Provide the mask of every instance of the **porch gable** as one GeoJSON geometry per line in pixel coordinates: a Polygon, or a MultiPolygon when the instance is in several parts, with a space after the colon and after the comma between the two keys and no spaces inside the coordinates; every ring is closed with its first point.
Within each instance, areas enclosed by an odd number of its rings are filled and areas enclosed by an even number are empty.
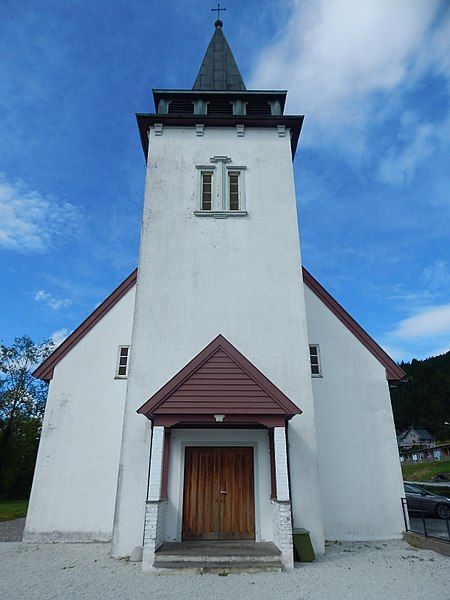
{"type": "Polygon", "coordinates": [[[173,426],[179,424],[197,424],[247,425],[251,424],[271,427],[284,425],[287,420],[302,412],[292,401],[246,358],[223,336],[219,335],[144,404],[137,412],[145,415],[156,425],[173,426]]]}

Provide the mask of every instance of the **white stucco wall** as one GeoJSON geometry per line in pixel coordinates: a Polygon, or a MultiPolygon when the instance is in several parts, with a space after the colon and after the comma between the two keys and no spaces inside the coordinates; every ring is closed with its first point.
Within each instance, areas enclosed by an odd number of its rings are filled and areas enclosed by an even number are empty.
{"type": "MultiPolygon", "coordinates": [[[[404,526],[400,499],[404,494],[389,392],[384,368],[378,361],[316,296],[311,290],[305,288],[309,338],[310,344],[319,344],[323,378],[313,378],[313,384],[319,453],[319,466],[322,507],[326,540],[376,540],[400,537],[404,526]]],[[[294,476],[291,480],[292,494],[296,496],[303,482],[294,476]]],[[[291,463],[301,459],[291,451],[291,463]]]]}
{"type": "Polygon", "coordinates": [[[25,540],[107,540],[111,538],[113,521],[126,386],[126,379],[114,379],[118,353],[118,345],[130,345],[135,291],[133,287],[57,365],[50,385],[26,525],[25,540]]]}
{"type": "Polygon", "coordinates": [[[303,287],[301,276],[298,230],[289,132],[280,138],[276,129],[246,128],[244,137],[237,137],[235,128],[205,128],[203,136],[196,136],[194,127],[164,127],[160,137],[151,128],[136,300],[118,493],[118,500],[113,539],[113,555],[128,556],[142,541],[150,439],[150,428],[146,419],[135,412],[142,404],[220,333],[233,344],[304,411],[297,419],[289,442],[303,458],[292,467],[302,483],[294,503],[294,517],[311,530],[316,552],[323,552],[323,535],[318,484],[318,466],[303,287]],[[232,159],[231,165],[246,166],[245,179],[247,216],[222,219],[196,217],[198,172],[196,165],[207,164],[214,155],[226,155],[232,159]]]}

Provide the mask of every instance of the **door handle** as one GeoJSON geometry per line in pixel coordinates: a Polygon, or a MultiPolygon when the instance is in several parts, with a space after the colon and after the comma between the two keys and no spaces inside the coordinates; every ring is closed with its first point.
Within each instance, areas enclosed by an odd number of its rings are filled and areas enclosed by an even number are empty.
{"type": "Polygon", "coordinates": [[[222,494],[226,494],[227,492],[224,490],[220,490],[221,495],[222,494]]]}

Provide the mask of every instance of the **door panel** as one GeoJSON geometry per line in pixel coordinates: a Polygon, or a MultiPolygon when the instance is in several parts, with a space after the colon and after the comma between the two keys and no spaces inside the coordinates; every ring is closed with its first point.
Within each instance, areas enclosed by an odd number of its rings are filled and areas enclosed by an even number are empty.
{"type": "Polygon", "coordinates": [[[253,447],[187,447],[185,454],[185,472],[183,506],[183,539],[254,539],[254,490],[253,447]]]}

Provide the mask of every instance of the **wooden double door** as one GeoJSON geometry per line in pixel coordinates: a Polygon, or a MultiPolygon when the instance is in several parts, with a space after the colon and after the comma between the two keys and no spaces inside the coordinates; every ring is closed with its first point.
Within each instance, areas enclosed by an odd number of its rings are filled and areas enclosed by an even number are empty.
{"type": "Polygon", "coordinates": [[[254,478],[253,447],[185,447],[185,461],[182,540],[207,539],[214,540],[237,539],[255,539],[254,478]]]}

